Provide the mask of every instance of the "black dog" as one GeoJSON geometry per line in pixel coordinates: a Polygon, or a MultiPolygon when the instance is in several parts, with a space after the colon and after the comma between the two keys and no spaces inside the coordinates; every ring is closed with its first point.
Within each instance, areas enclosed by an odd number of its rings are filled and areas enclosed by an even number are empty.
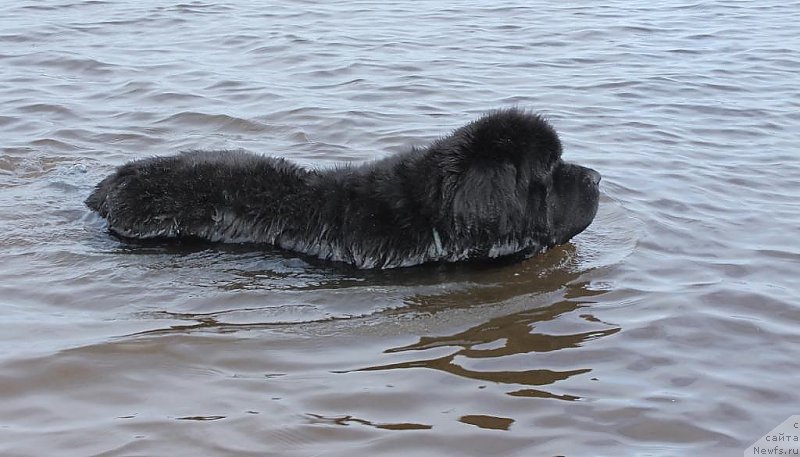
{"type": "Polygon", "coordinates": [[[561,161],[561,144],[555,131],[540,116],[516,109],[496,111],[463,127],[423,149],[416,149],[359,166],[346,166],[324,171],[308,170],[283,159],[261,156],[239,151],[191,151],[176,156],[142,159],[124,165],[98,185],[85,204],[108,220],[109,231],[124,237],[141,239],[186,237],[221,242],[270,244],[324,259],[346,262],[361,268],[391,268],[437,261],[451,262],[516,255],[529,256],[570,239],[588,226],[597,212],[600,175],[594,170],[561,161]]]}

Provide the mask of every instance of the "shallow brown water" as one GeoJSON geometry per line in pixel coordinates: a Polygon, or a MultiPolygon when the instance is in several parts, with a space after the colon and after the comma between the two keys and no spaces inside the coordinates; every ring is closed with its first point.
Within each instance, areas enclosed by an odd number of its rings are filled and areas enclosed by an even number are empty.
{"type": "Polygon", "coordinates": [[[800,409],[800,307],[800,136],[800,6],[795,2],[566,2],[413,2],[282,2],[268,7],[252,2],[21,1],[3,3],[0,13],[0,456],[388,455],[633,456],[735,455],[800,409]],[[243,148],[316,166],[373,159],[434,139],[488,110],[513,104],[545,112],[562,135],[566,157],[603,173],[601,206],[595,223],[573,242],[523,263],[490,267],[428,267],[368,273],[307,261],[276,251],[260,252],[234,247],[128,246],[108,236],[82,203],[96,181],[130,159],[194,148],[243,148]]]}

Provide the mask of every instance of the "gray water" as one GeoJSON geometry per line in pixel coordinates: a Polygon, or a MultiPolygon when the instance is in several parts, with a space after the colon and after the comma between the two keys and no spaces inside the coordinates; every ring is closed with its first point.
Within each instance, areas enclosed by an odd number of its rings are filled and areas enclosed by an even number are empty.
{"type": "Polygon", "coordinates": [[[736,455],[800,408],[800,285],[800,93],[800,3],[780,1],[658,2],[304,2],[6,1],[0,8],[0,456],[242,456],[377,455],[630,456],[736,455]],[[187,149],[242,148],[315,166],[376,159],[438,138],[490,109],[517,105],[546,114],[561,135],[566,158],[603,173],[601,206],[594,224],[572,242],[522,263],[485,268],[433,266],[371,273],[307,261],[286,253],[229,246],[130,246],[110,237],[82,202],[95,183],[125,161],[187,149]]]}

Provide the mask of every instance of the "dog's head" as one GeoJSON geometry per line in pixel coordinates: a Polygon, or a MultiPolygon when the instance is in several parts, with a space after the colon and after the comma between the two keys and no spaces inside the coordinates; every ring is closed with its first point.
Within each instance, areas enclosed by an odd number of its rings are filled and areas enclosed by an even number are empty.
{"type": "Polygon", "coordinates": [[[565,162],[561,158],[561,143],[554,129],[540,116],[518,109],[496,111],[461,128],[432,146],[433,157],[441,170],[439,226],[443,228],[455,249],[468,250],[470,258],[496,257],[528,250],[538,251],[542,248],[564,243],[588,227],[597,212],[600,175],[594,170],[565,162]]]}

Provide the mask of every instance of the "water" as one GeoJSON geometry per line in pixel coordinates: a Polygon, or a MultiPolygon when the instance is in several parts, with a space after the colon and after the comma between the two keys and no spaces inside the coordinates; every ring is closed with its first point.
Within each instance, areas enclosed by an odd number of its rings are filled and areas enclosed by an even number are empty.
{"type": "Polygon", "coordinates": [[[256,455],[399,455],[618,456],[739,455],[746,447],[799,409],[800,243],[800,97],[800,5],[796,2],[505,2],[278,2],[269,6],[253,2],[19,1],[0,8],[0,456],[256,455]],[[595,224],[571,243],[523,263],[484,268],[428,267],[382,272],[361,272],[269,251],[213,246],[127,246],[108,236],[82,203],[95,183],[127,160],[195,148],[243,148],[316,166],[373,159],[431,141],[490,109],[516,105],[544,112],[561,134],[566,158],[603,173],[601,205],[595,224]]]}

